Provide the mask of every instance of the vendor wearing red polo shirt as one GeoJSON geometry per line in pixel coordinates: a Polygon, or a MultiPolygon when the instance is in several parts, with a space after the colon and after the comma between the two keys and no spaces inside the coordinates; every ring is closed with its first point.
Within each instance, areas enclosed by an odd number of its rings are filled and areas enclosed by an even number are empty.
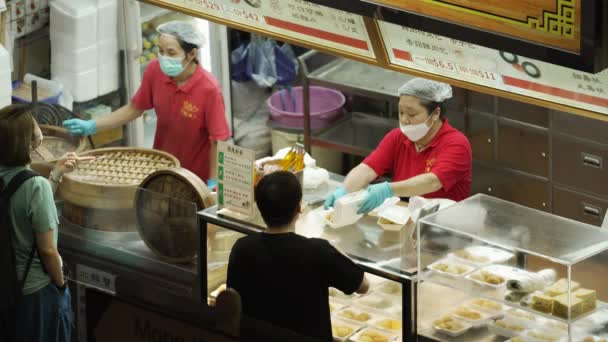
{"type": "Polygon", "coordinates": [[[325,207],[331,207],[337,199],[347,194],[367,187],[367,197],[359,208],[359,213],[367,213],[382,204],[384,200],[393,196],[405,197],[422,196],[428,198],[446,198],[459,201],[469,197],[472,178],[472,155],[469,141],[463,134],[451,126],[444,117],[445,111],[444,101],[452,97],[451,85],[415,77],[400,88],[399,116],[400,128],[393,130],[386,135],[374,152],[348,174],[342,187],[338,189],[325,200],[325,207]],[[379,177],[388,174],[392,175],[392,181],[368,185],[379,177]]]}
{"type": "Polygon", "coordinates": [[[159,58],[149,63],[144,74],[140,88],[130,103],[114,112],[110,116],[94,121],[75,119],[65,121],[64,126],[73,135],[92,135],[99,131],[122,126],[142,115],[144,111],[154,108],[158,119],[153,148],[165,151],[175,156],[183,167],[198,175],[201,179],[206,181],[210,178],[215,178],[216,168],[215,160],[216,142],[228,139],[231,135],[225,115],[223,97],[217,81],[213,76],[199,65],[197,58],[198,49],[203,45],[203,37],[190,23],[175,21],[158,26],[157,30],[160,34],[159,45],[159,58]]]}

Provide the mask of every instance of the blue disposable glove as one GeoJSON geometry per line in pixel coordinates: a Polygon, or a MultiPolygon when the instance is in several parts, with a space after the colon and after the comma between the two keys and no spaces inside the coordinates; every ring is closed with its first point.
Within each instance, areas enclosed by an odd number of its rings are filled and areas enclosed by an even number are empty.
{"type": "Polygon", "coordinates": [[[347,194],[347,190],[343,187],[339,187],[331,194],[325,199],[324,206],[325,209],[329,209],[329,208],[334,206],[335,202],[335,201],[344,196],[347,194]]]}
{"type": "Polygon", "coordinates": [[[70,134],[75,136],[79,136],[86,135],[84,136],[93,135],[96,133],[96,121],[92,120],[71,119],[63,122],[63,126],[68,130],[70,134]]]}
{"type": "Polygon", "coordinates": [[[217,181],[214,179],[208,179],[206,183],[208,188],[212,191],[216,188],[217,184],[217,181]]]}
{"type": "Polygon", "coordinates": [[[383,204],[385,200],[393,196],[393,192],[388,182],[384,182],[382,183],[376,184],[368,186],[367,190],[367,195],[366,197],[359,207],[357,214],[366,214],[371,211],[383,204]]]}

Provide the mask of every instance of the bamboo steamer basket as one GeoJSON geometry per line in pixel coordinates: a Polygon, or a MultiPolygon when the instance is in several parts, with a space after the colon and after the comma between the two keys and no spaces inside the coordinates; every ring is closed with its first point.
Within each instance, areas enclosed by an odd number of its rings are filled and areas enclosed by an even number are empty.
{"type": "Polygon", "coordinates": [[[41,145],[36,150],[31,152],[30,156],[32,161],[31,168],[43,176],[47,178],[54,167],[56,162],[66,153],[70,152],[83,153],[88,147],[84,137],[75,137],[70,135],[68,131],[61,127],[46,125],[39,125],[44,137],[41,145]]]}
{"type": "MultiPolygon", "coordinates": [[[[142,182],[135,195],[135,204],[137,219],[137,229],[143,241],[160,258],[170,262],[182,263],[192,261],[197,253],[199,234],[199,227],[196,213],[215,204],[210,191],[202,180],[192,172],[183,168],[172,168],[157,171],[150,175],[142,182]]],[[[208,235],[214,235],[214,228],[209,227],[208,235]]]]}
{"type": "Polygon", "coordinates": [[[110,172],[110,177],[118,181],[97,181],[93,175],[88,178],[92,171],[78,166],[82,169],[65,175],[58,191],[59,196],[64,200],[62,214],[69,222],[88,228],[106,231],[136,231],[136,223],[134,205],[135,192],[140,183],[147,175],[160,169],[179,166],[179,161],[171,155],[162,151],[140,148],[121,147],[117,148],[106,148],[91,150],[81,154],[81,156],[94,156],[98,158],[86,167],[91,168],[97,164],[99,168],[113,171],[100,171],[104,172],[110,172]],[[160,158],[159,162],[145,161],[149,158],[160,158]],[[120,157],[111,157],[116,155],[120,153],[120,157]],[[105,159],[107,160],[107,165],[103,165],[105,159]],[[159,167],[155,164],[164,164],[159,167]],[[120,180],[123,184],[116,183],[120,180]]]}

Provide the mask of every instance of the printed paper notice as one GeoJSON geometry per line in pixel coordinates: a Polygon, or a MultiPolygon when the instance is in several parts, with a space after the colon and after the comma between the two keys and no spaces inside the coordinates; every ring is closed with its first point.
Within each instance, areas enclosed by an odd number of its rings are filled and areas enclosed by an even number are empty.
{"type": "Polygon", "coordinates": [[[246,149],[223,142],[218,142],[218,202],[220,210],[224,208],[244,215],[253,216],[254,198],[254,187],[253,170],[255,159],[255,152],[251,150],[246,149]]]}

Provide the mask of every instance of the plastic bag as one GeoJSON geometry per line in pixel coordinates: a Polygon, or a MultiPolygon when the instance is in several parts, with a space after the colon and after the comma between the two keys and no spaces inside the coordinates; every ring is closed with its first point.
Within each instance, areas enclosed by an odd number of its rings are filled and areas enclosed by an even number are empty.
{"type": "Polygon", "coordinates": [[[280,46],[275,40],[262,37],[252,34],[249,44],[243,44],[231,52],[232,75],[231,76],[234,81],[242,81],[253,80],[259,87],[271,87],[276,84],[281,85],[287,85],[293,83],[296,79],[298,71],[298,64],[294,53],[291,47],[287,43],[280,46]]]}

